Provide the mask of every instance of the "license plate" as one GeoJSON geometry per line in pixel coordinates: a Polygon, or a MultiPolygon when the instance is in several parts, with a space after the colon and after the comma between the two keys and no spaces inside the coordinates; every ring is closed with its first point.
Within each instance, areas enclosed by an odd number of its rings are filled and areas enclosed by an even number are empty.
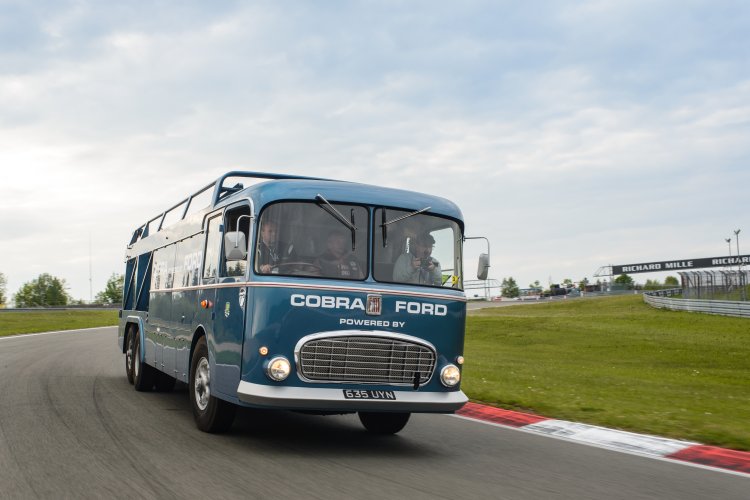
{"type": "Polygon", "coordinates": [[[349,399],[376,400],[397,400],[394,391],[378,390],[343,390],[344,398],[349,399]]]}

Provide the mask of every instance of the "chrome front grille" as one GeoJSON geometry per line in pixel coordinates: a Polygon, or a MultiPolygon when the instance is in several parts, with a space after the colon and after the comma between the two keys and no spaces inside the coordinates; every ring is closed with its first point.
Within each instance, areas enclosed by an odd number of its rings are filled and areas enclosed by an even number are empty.
{"type": "Polygon", "coordinates": [[[319,338],[308,341],[300,347],[298,361],[301,375],[310,381],[368,383],[407,385],[413,385],[418,377],[420,386],[430,380],[435,364],[436,353],[428,346],[396,338],[365,336],[340,336],[319,338]]]}

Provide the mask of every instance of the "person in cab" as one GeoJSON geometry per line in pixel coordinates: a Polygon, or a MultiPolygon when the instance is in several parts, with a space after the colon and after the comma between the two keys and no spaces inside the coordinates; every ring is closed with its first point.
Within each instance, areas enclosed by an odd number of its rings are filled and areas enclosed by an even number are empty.
{"type": "Polygon", "coordinates": [[[342,231],[333,231],[328,236],[326,242],[326,251],[317,258],[316,265],[320,267],[320,272],[321,276],[326,277],[349,279],[364,279],[364,271],[353,252],[349,251],[347,247],[347,237],[342,231]]]}
{"type": "Polygon", "coordinates": [[[436,240],[428,233],[421,233],[413,240],[413,244],[407,253],[401,254],[394,265],[393,278],[394,282],[422,284],[437,286],[442,286],[442,271],[439,262],[431,256],[432,251],[436,240]]]}

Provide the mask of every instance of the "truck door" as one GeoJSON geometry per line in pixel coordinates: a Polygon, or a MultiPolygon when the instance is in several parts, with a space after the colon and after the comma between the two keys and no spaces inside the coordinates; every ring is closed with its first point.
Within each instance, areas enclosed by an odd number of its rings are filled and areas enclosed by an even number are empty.
{"type": "Polygon", "coordinates": [[[227,209],[224,217],[221,260],[214,304],[214,342],[215,366],[211,368],[216,375],[214,379],[217,391],[234,397],[240,380],[242,349],[245,329],[245,313],[247,308],[248,244],[251,222],[249,205],[244,203],[227,209]]]}

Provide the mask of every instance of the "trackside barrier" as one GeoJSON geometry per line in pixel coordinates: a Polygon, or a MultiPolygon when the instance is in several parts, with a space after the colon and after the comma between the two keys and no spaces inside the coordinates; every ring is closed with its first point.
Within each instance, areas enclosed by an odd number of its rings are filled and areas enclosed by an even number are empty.
{"type": "Polygon", "coordinates": [[[0,308],[0,313],[27,312],[43,312],[66,311],[119,311],[119,307],[105,306],[97,306],[87,305],[85,306],[71,306],[49,307],[12,308],[0,308]]]}
{"type": "Polygon", "coordinates": [[[750,318],[750,302],[685,299],[670,298],[657,295],[658,292],[645,292],[643,295],[644,301],[654,308],[665,308],[673,310],[696,312],[737,317],[750,318]]]}

